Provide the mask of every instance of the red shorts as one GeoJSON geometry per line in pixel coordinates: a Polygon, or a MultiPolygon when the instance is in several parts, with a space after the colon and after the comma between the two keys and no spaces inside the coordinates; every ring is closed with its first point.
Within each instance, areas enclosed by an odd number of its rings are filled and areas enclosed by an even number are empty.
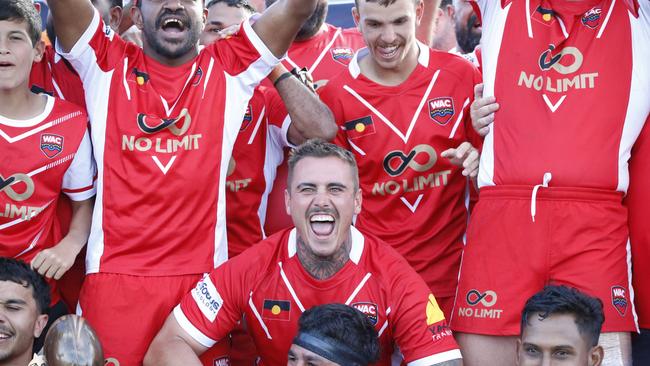
{"type": "Polygon", "coordinates": [[[202,275],[189,275],[162,277],[146,277],[106,273],[94,273],[87,276],[83,284],[80,296],[80,315],[86,318],[97,333],[103,347],[105,359],[116,359],[120,366],[140,365],[151,342],[162,326],[166,319],[181,299],[196,283],[202,275]]]}
{"type": "Polygon", "coordinates": [[[484,187],[470,220],[461,267],[459,286],[451,321],[453,331],[477,334],[511,336],[519,334],[521,312],[527,299],[548,284],[571,286],[602,300],[606,319],[603,328],[604,332],[626,332],[636,330],[629,278],[629,247],[626,209],[622,204],[622,193],[589,189],[557,188],[542,188],[537,192],[535,223],[531,216],[532,187],[498,187],[484,187]]]}

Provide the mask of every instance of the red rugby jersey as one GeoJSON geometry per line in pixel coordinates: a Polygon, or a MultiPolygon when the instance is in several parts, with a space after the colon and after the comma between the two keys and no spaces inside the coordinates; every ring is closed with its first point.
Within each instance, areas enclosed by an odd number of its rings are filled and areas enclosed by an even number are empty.
{"type": "Polygon", "coordinates": [[[55,51],[51,45],[46,45],[42,60],[32,65],[30,77],[30,86],[32,91],[36,93],[45,93],[58,98],[63,99],[78,105],[85,110],[85,104],[83,86],[80,79],[74,68],[59,55],[55,51]]]}
{"type": "Polygon", "coordinates": [[[290,145],[287,139],[287,132],[291,122],[281,98],[275,89],[261,86],[256,89],[247,107],[234,147],[226,179],[228,257],[232,258],[265,238],[264,227],[267,208],[268,196],[273,186],[277,168],[282,162],[284,157],[283,148],[290,145]]]}
{"type": "Polygon", "coordinates": [[[533,185],[541,183],[544,172],[552,173],[551,186],[580,187],[626,191],[628,186],[628,161],[631,149],[650,111],[650,31],[650,2],[630,0],[592,0],[572,3],[560,0],[478,0],[475,4],[482,16],[483,34],[482,42],[484,90],[486,96],[495,95],[500,105],[490,132],[486,137],[481,159],[479,185],[533,185]]]}
{"type": "Polygon", "coordinates": [[[359,168],[360,186],[364,197],[362,210],[354,225],[363,231],[377,236],[397,249],[424,279],[437,296],[454,296],[463,241],[467,220],[466,199],[467,179],[462,174],[462,169],[452,165],[448,159],[438,156],[441,152],[471,139],[475,147],[481,142],[472,130],[469,108],[473,98],[473,86],[481,80],[476,68],[459,56],[430,49],[418,42],[419,51],[418,64],[408,79],[398,86],[382,86],[368,79],[360,72],[357,56],[367,54],[367,50],[360,50],[350,64],[349,71],[340,74],[329,82],[321,91],[320,96],[333,112],[339,131],[335,142],[354,153],[359,168]]]}
{"type": "Polygon", "coordinates": [[[258,349],[263,365],[286,365],[289,348],[297,330],[298,319],[303,311],[317,305],[332,303],[344,303],[355,307],[366,314],[379,333],[382,358],[378,364],[388,366],[395,342],[409,365],[430,365],[462,357],[435,299],[422,280],[401,256],[386,244],[373,237],[364,235],[351,227],[352,243],[350,259],[338,273],[326,280],[316,280],[305,271],[296,254],[296,229],[285,230],[272,236],[206,275],[174,310],[174,316],[183,329],[202,345],[209,347],[229,333],[244,314],[250,332],[258,349]]]}
{"type": "Polygon", "coordinates": [[[234,37],[205,46],[196,58],[176,68],[163,65],[148,57],[134,44],[125,42],[108,27],[104,26],[96,12],[91,24],[69,53],[65,54],[80,75],[85,90],[95,157],[98,167],[98,190],[87,254],[86,268],[88,272],[108,272],[141,275],[174,275],[208,272],[227,258],[227,246],[225,212],[226,178],[232,149],[254,88],[279,61],[265,46],[246,21],[234,37]]]}
{"type": "Polygon", "coordinates": [[[0,151],[2,151],[2,163],[0,167],[0,256],[17,258],[29,263],[39,251],[53,246],[62,238],[62,234],[55,223],[56,207],[59,196],[63,191],[71,200],[80,201],[90,198],[95,194],[94,179],[96,171],[92,156],[92,149],[87,130],[87,116],[77,105],[47,95],[46,109],[41,114],[28,120],[13,120],[0,116],[0,151]]]}

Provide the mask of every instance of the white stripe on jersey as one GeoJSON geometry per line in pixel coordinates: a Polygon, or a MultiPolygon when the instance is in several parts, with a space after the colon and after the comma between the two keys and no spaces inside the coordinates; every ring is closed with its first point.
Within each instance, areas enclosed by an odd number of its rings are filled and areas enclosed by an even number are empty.
{"type": "MultiPolygon", "coordinates": [[[[505,8],[501,8],[499,1],[493,1],[488,4],[481,4],[482,20],[484,24],[490,24],[490,27],[484,28],[481,41],[483,68],[483,82],[484,84],[483,97],[494,96],[494,89],[497,67],[496,67],[502,43],[505,25],[512,3],[508,4],[505,8]]],[[[495,121],[490,127],[489,133],[485,136],[482,153],[480,159],[478,181],[479,187],[494,185],[494,129],[498,127],[498,121],[495,121]]]]}
{"type": "Polygon", "coordinates": [[[639,12],[639,18],[635,18],[630,12],[629,16],[631,29],[632,55],[632,63],[630,93],[621,139],[619,146],[618,171],[618,180],[617,191],[626,192],[629,185],[629,177],[628,162],[631,155],[632,146],[639,135],[650,110],[650,68],[647,63],[650,58],[650,39],[650,14],[639,12]],[[646,45],[645,47],[635,46],[633,45],[646,45]]]}

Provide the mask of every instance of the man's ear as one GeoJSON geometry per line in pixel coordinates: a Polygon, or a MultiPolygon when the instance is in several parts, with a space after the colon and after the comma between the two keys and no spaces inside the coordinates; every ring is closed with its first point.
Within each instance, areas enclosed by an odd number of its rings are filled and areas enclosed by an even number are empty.
{"type": "Polygon", "coordinates": [[[353,19],[358,31],[361,32],[360,21],[360,15],[358,10],[357,7],[353,7],[351,10],[352,15],[353,19]]]}
{"type": "Polygon", "coordinates": [[[45,42],[39,39],[35,45],[34,46],[34,55],[33,62],[39,62],[42,60],[45,49],[45,42]]]}
{"type": "Polygon", "coordinates": [[[516,363],[514,363],[518,366],[520,365],[520,352],[522,345],[521,339],[518,338],[516,344],[516,363]]]}
{"type": "Polygon", "coordinates": [[[284,192],[285,203],[285,207],[286,213],[290,216],[291,216],[290,203],[290,197],[289,188],[287,187],[284,192]]]}
{"type": "Polygon", "coordinates": [[[602,364],[604,357],[604,350],[602,346],[598,345],[597,345],[590,350],[589,362],[589,366],[599,366],[602,364]]]}
{"type": "Polygon", "coordinates": [[[46,314],[42,314],[37,317],[37,318],[35,322],[33,332],[34,338],[38,338],[40,336],[48,321],[48,315],[46,314]]]}
{"type": "Polygon", "coordinates": [[[121,22],[123,14],[123,10],[120,6],[116,6],[110,9],[110,22],[109,26],[117,33],[119,30],[119,26],[121,22]]]}
{"type": "Polygon", "coordinates": [[[135,5],[131,7],[130,11],[131,19],[138,29],[143,30],[144,26],[142,15],[140,8],[135,5]]]}

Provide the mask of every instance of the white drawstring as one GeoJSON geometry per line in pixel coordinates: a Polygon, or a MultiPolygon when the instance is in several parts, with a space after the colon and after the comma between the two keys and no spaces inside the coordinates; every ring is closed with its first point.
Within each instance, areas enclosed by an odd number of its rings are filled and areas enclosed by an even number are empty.
{"type": "Polygon", "coordinates": [[[552,178],[552,174],[550,172],[546,172],[543,176],[543,183],[541,184],[535,185],[532,192],[531,203],[531,213],[532,221],[535,222],[536,208],[536,198],[538,190],[541,187],[548,188],[548,185],[552,178]]]}

